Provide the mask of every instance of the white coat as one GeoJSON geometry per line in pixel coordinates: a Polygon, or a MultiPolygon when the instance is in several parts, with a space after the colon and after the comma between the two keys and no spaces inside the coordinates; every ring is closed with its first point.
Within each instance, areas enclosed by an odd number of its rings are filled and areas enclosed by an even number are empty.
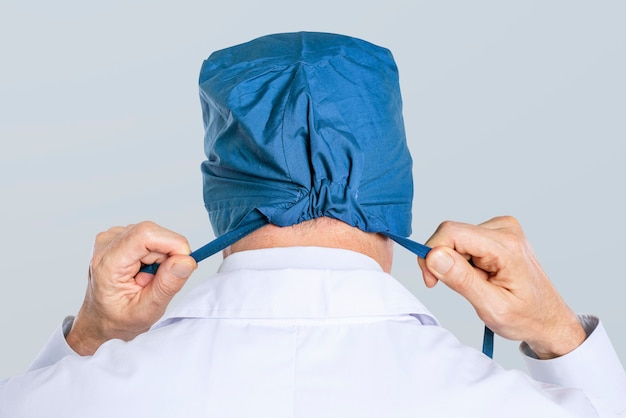
{"type": "Polygon", "coordinates": [[[205,281],[148,332],[127,343],[117,340],[108,341],[92,357],[80,357],[69,349],[59,329],[27,374],[0,382],[0,418],[41,417],[239,417],[304,418],[315,417],[510,417],[613,416],[626,411],[626,375],[599,321],[592,317],[582,318],[590,335],[574,352],[554,360],[527,359],[534,380],[519,371],[507,371],[475,349],[460,344],[452,334],[438,325],[437,321],[418,300],[367,256],[344,250],[307,247],[250,251],[232,254],[223,263],[218,273],[205,281]]]}

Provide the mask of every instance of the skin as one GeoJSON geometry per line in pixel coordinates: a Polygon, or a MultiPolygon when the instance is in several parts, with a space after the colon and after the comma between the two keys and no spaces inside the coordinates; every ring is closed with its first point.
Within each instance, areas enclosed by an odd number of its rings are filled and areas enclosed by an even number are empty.
{"type": "Polygon", "coordinates": [[[270,224],[241,239],[223,252],[224,257],[236,252],[257,249],[279,247],[304,246],[314,246],[332,248],[340,248],[355,251],[366,255],[378,262],[384,272],[390,273],[393,259],[393,241],[383,235],[364,232],[332,218],[322,217],[288,227],[279,227],[270,224]]]}
{"type": "MultiPolygon", "coordinates": [[[[426,287],[433,287],[440,281],[467,299],[474,307],[480,318],[496,333],[506,338],[527,342],[539,358],[546,359],[560,356],[573,350],[584,341],[586,335],[575,314],[564,302],[537,261],[517,221],[510,217],[498,217],[477,226],[453,222],[444,222],[426,244],[434,248],[424,260],[418,259],[426,287]]],[[[115,227],[98,235],[96,239],[85,300],[67,337],[68,344],[80,355],[92,355],[102,343],[114,337],[127,341],[144,332],[161,317],[172,298],[182,287],[197,265],[190,256],[189,246],[184,237],[150,222],[124,227],[115,227]],[[155,276],[138,272],[142,263],[149,264],[154,262],[162,263],[155,276]]],[[[390,272],[393,255],[393,242],[381,235],[366,233],[336,220],[321,218],[289,227],[265,226],[224,250],[225,257],[237,252],[265,248],[295,246],[316,246],[347,249],[365,254],[379,263],[384,271],[390,272]]]]}
{"type": "Polygon", "coordinates": [[[481,319],[498,335],[512,340],[525,341],[540,359],[554,358],[571,352],[585,340],[586,334],[574,312],[570,309],[558,293],[541,267],[517,220],[511,217],[497,217],[477,226],[454,222],[444,222],[426,244],[434,248],[424,260],[418,260],[427,287],[434,287],[439,280],[461,295],[471,303],[481,319]]]}
{"type": "Polygon", "coordinates": [[[66,338],[69,345],[80,355],[92,355],[102,343],[116,338],[128,341],[150,328],[164,313],[167,306],[173,297],[182,287],[190,275],[197,267],[195,260],[189,256],[191,251],[187,240],[182,236],[150,222],[144,222],[126,227],[114,227],[96,236],[92,258],[89,269],[89,276],[85,299],[66,338]],[[138,272],[142,264],[151,264],[156,262],[161,263],[156,275],[138,272]]]}

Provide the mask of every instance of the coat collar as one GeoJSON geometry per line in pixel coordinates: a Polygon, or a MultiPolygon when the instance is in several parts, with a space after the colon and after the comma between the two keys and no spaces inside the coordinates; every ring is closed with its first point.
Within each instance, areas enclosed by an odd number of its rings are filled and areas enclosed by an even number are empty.
{"type": "Polygon", "coordinates": [[[232,254],[224,260],[217,274],[207,279],[183,299],[179,305],[171,310],[154,327],[159,327],[181,318],[234,319],[318,319],[410,315],[424,317],[421,323],[438,324],[432,314],[403,286],[387,273],[371,258],[349,250],[312,247],[290,247],[248,251],[232,254]]]}

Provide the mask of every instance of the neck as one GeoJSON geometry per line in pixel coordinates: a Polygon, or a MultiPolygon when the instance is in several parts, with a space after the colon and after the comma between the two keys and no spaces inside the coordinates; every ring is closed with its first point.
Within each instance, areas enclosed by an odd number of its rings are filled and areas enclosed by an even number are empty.
{"type": "Polygon", "coordinates": [[[312,246],[347,249],[361,253],[377,261],[383,270],[390,273],[393,255],[393,241],[380,234],[364,232],[343,222],[333,219],[324,217],[318,218],[288,227],[280,227],[270,224],[259,229],[238,241],[231,246],[224,250],[224,257],[236,252],[267,248],[301,246],[312,246]]]}

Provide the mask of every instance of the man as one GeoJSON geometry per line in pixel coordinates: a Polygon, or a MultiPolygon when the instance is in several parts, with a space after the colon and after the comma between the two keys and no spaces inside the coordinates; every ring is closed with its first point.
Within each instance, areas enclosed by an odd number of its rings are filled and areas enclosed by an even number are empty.
{"type": "Polygon", "coordinates": [[[597,317],[576,316],[557,293],[535,259],[518,223],[511,217],[496,218],[477,226],[447,222],[427,241],[432,250],[409,241],[412,191],[411,162],[405,140],[396,67],[389,51],[357,39],[331,34],[298,33],[268,36],[215,53],[203,65],[200,82],[205,128],[204,197],[217,239],[191,256],[186,239],[151,222],[115,228],[97,235],[85,302],[76,317],[67,319],[26,374],[0,383],[0,417],[51,416],[383,417],[446,416],[612,416],[626,414],[626,375],[597,317]],[[426,286],[442,281],[468,299],[488,327],[504,337],[523,341],[521,348],[535,381],[517,371],[505,371],[487,356],[461,344],[441,326],[425,307],[390,276],[394,241],[418,253],[426,286]],[[225,257],[218,273],[201,284],[179,306],[162,316],[169,302],[196,266],[196,261],[222,249],[225,257]],[[156,271],[144,266],[160,263],[156,271]]]}

